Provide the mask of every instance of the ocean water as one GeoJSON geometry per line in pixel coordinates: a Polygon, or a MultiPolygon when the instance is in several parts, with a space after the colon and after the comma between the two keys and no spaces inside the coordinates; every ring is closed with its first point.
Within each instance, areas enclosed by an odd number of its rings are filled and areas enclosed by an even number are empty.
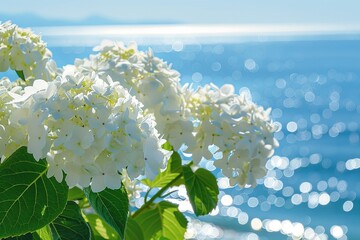
{"type": "MultiPolygon", "coordinates": [[[[190,214],[191,224],[186,236],[190,239],[301,239],[360,239],[360,158],[360,39],[348,38],[340,36],[317,38],[308,37],[304,38],[298,37],[257,41],[256,39],[244,41],[240,38],[228,42],[214,41],[210,43],[194,42],[188,43],[176,38],[166,44],[146,44],[146,40],[138,48],[146,51],[150,46],[157,56],[172,64],[173,68],[181,73],[183,83],[192,83],[194,87],[212,82],[218,85],[230,83],[234,85],[237,91],[251,92],[252,99],[258,104],[272,108],[272,118],[281,124],[281,130],[275,134],[281,145],[267,164],[268,174],[261,180],[256,188],[229,188],[225,180],[220,178],[219,208],[209,217],[202,217],[197,220],[190,214]]],[[[73,63],[74,59],[86,57],[93,51],[90,46],[58,46],[50,43],[49,47],[53,53],[53,57],[60,66],[73,63]]]]}

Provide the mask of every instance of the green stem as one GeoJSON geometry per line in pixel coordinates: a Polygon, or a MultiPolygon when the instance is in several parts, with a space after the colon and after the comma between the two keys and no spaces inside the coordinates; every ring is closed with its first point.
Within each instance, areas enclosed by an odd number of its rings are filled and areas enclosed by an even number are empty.
{"type": "Polygon", "coordinates": [[[183,174],[182,172],[170,182],[159,190],[156,194],[152,196],[152,198],[148,201],[139,209],[135,212],[134,211],[133,217],[135,217],[140,214],[140,213],[146,209],[158,198],[162,196],[162,194],[178,180],[183,176],[183,174]]]}
{"type": "Polygon", "coordinates": [[[176,190],[169,192],[159,197],[161,198],[165,198],[170,195],[178,191],[179,190],[176,190]]]}
{"type": "Polygon", "coordinates": [[[152,189],[151,187],[146,193],[144,199],[145,204],[147,201],[148,194],[149,194],[152,189]]]}

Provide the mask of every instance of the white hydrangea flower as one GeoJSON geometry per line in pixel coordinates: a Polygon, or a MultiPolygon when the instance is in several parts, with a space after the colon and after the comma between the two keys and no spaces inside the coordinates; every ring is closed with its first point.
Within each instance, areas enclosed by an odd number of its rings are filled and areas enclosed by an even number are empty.
{"type": "Polygon", "coordinates": [[[12,154],[18,148],[23,145],[26,141],[26,133],[25,129],[20,125],[9,125],[10,118],[10,114],[15,110],[11,105],[5,104],[8,102],[13,100],[12,96],[13,94],[18,95],[21,91],[22,88],[15,83],[10,82],[9,78],[2,78],[0,81],[0,159],[4,159],[12,154]]]}
{"type": "Polygon", "coordinates": [[[145,189],[148,190],[148,187],[147,187],[141,183],[142,182],[138,179],[131,179],[128,175],[127,171],[125,170],[124,169],[121,173],[122,178],[122,182],[124,185],[125,186],[129,201],[129,202],[131,206],[136,206],[136,200],[141,197],[141,192],[144,192],[145,189]]]}
{"type": "Polygon", "coordinates": [[[86,76],[90,76],[94,74],[110,84],[107,79],[108,76],[115,80],[119,81],[121,85],[128,89],[131,95],[135,96],[144,106],[145,112],[154,114],[157,124],[158,131],[173,145],[176,151],[184,144],[191,144],[194,142],[193,133],[193,125],[191,113],[186,107],[186,100],[183,94],[180,83],[180,74],[159,58],[154,57],[151,49],[147,52],[138,51],[135,43],[125,47],[123,43],[119,42],[104,41],[100,46],[93,48],[100,53],[83,60],[77,59],[75,62],[76,69],[86,76]],[[181,131],[178,127],[181,126],[181,131]]]}
{"type": "MultiPolygon", "coordinates": [[[[63,173],[67,174],[65,179],[70,188],[76,185],[83,187],[90,186],[95,193],[107,188],[116,189],[120,187],[122,178],[120,173],[126,170],[128,175],[133,179],[142,175],[152,179],[164,168],[171,153],[161,148],[163,141],[155,128],[156,123],[150,115],[144,115],[142,104],[118,83],[113,83],[111,79],[103,80],[96,75],[84,76],[73,69],[65,69],[63,75],[50,82],[35,80],[31,86],[27,86],[21,91],[11,94],[7,99],[7,104],[0,105],[14,110],[6,112],[7,116],[5,120],[1,118],[0,133],[5,129],[9,137],[0,139],[1,149],[5,146],[4,141],[10,142],[13,134],[7,131],[8,126],[13,127],[21,126],[24,130],[24,144],[37,160],[45,158],[49,164],[48,177],[54,176],[58,181],[62,181],[63,173]],[[6,119],[7,125],[2,124],[6,119]]],[[[7,89],[0,87],[1,97],[7,93],[7,89]]]]}
{"type": "Polygon", "coordinates": [[[17,71],[22,71],[26,79],[27,80],[31,81],[39,78],[47,80],[53,80],[58,73],[58,70],[55,62],[51,59],[52,55],[50,51],[46,48],[46,44],[41,40],[40,36],[36,35],[29,30],[20,28],[10,22],[5,22],[0,24],[0,72],[6,71],[10,68],[17,71]]]}
{"type": "Polygon", "coordinates": [[[276,125],[269,119],[270,109],[266,110],[258,106],[247,98],[244,93],[239,95],[234,93],[234,86],[227,84],[219,88],[215,84],[210,84],[193,91],[190,87],[185,90],[189,100],[188,104],[193,114],[198,121],[196,125],[196,144],[189,147],[186,152],[192,153],[192,160],[197,164],[204,158],[210,160],[213,156],[209,149],[212,146],[216,146],[217,150],[213,153],[221,152],[223,157],[215,162],[214,165],[221,169],[224,175],[228,177],[232,185],[239,184],[241,187],[247,184],[256,185],[256,179],[263,177],[266,173],[265,165],[268,158],[272,156],[274,152],[274,148],[278,147],[278,143],[273,134],[277,129],[276,125]]]}
{"type": "Polygon", "coordinates": [[[88,76],[94,74],[105,80],[108,75],[116,79],[144,104],[146,111],[154,114],[160,132],[173,146],[176,151],[184,144],[188,146],[186,152],[191,153],[194,164],[198,164],[202,158],[210,159],[214,156],[209,147],[216,146],[224,157],[215,164],[223,169],[224,174],[233,179],[232,183],[237,182],[242,186],[248,183],[252,184],[256,183],[254,179],[259,178],[265,172],[258,170],[264,167],[266,159],[273,154],[273,150],[278,144],[273,135],[276,128],[269,118],[269,110],[265,111],[250,101],[243,95],[234,94],[234,88],[230,83],[219,88],[212,84],[194,91],[186,85],[181,87],[178,73],[160,59],[154,57],[151,51],[145,53],[137,50],[136,44],[125,47],[122,43],[107,41],[94,49],[99,54],[91,55],[88,59],[76,60],[75,65],[77,70],[88,76]]]}
{"type": "Polygon", "coordinates": [[[119,177],[119,173],[115,162],[111,159],[109,155],[108,155],[104,153],[98,157],[95,163],[95,167],[97,168],[92,171],[92,177],[91,186],[93,191],[95,192],[99,192],[103,190],[107,187],[111,188],[112,189],[117,189],[121,187],[121,177],[119,177]]]}

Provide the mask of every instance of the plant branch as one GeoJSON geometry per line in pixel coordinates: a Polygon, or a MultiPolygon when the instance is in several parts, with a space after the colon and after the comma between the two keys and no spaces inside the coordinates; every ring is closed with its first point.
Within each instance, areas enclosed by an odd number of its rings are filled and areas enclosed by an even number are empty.
{"type": "MultiPolygon", "coordinates": [[[[181,171],[177,177],[176,177],[171,181],[163,187],[154,195],[153,195],[149,201],[146,201],[148,194],[151,189],[146,193],[144,204],[143,206],[133,213],[132,217],[136,217],[138,215],[147,208],[158,198],[162,198],[167,196],[167,194],[163,195],[163,193],[167,190],[177,181],[183,176],[183,172],[181,171]]],[[[191,166],[193,163],[193,161],[191,161],[185,166],[191,166]]]]}
{"type": "Polygon", "coordinates": [[[179,190],[176,190],[169,192],[161,196],[160,197],[160,198],[164,198],[178,191],[179,190]]]}
{"type": "Polygon", "coordinates": [[[147,203],[147,199],[148,195],[153,188],[150,188],[146,193],[144,198],[144,202],[147,203]]]}
{"type": "Polygon", "coordinates": [[[152,196],[150,200],[145,203],[141,208],[134,212],[133,217],[136,217],[138,215],[152,204],[157,198],[161,197],[164,192],[170,187],[179,179],[183,176],[183,175],[182,171],[181,173],[171,181],[159,190],[156,194],[152,196]]]}

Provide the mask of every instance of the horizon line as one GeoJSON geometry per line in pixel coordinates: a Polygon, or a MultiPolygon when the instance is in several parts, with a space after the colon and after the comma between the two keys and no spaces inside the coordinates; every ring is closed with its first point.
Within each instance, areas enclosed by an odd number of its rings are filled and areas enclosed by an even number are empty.
{"type": "Polygon", "coordinates": [[[93,46],[93,42],[99,42],[99,39],[103,39],[129,41],[135,41],[148,44],[169,44],[176,40],[180,40],[185,43],[189,44],[194,43],[210,43],[220,41],[228,43],[248,41],[265,41],[274,40],[278,41],[298,39],[326,39],[330,38],[341,39],[360,39],[360,26],[330,25],[314,25],[276,24],[197,24],[159,24],[157,25],[108,25],[62,26],[40,27],[32,27],[33,31],[40,34],[49,41],[51,45],[58,45],[62,46],[75,45],[88,45],[93,46]]]}

